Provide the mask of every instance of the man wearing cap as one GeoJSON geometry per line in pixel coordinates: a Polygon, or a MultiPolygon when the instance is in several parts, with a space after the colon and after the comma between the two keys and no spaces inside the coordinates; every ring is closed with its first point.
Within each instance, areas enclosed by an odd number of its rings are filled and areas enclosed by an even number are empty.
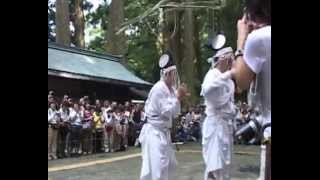
{"type": "Polygon", "coordinates": [[[175,169],[177,164],[174,151],[172,146],[170,133],[170,129],[172,126],[173,119],[177,116],[180,111],[180,102],[188,93],[185,85],[180,86],[176,93],[175,87],[177,87],[174,82],[177,82],[176,67],[173,63],[172,55],[168,52],[160,57],[159,63],[161,74],[161,79],[154,85],[150,91],[145,105],[146,121],[141,131],[139,138],[142,148],[142,166],[140,180],[174,180],[175,169]]]}
{"type": "Polygon", "coordinates": [[[235,86],[230,77],[226,76],[226,72],[231,68],[233,57],[233,52],[231,47],[220,49],[213,58],[207,59],[212,66],[207,73],[202,84],[201,96],[204,97],[206,108],[206,117],[203,124],[202,134],[203,156],[206,167],[204,180],[213,179],[221,180],[230,178],[229,173],[231,161],[232,147],[232,123],[230,127],[230,120],[232,120],[235,115],[235,108],[233,103],[235,86]]]}

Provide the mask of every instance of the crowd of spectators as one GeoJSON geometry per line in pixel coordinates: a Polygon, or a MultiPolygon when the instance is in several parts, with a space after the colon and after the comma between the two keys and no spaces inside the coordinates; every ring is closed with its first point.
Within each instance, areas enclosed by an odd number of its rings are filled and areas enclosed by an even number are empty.
{"type": "MultiPolygon", "coordinates": [[[[144,113],[144,103],[134,103],[127,101],[122,104],[115,101],[96,99],[92,102],[87,95],[78,99],[74,99],[68,95],[61,97],[57,97],[53,91],[50,91],[48,95],[48,160],[73,156],[86,155],[94,153],[111,152],[123,151],[127,150],[129,146],[139,146],[138,138],[140,130],[145,122],[144,113]]],[[[185,143],[191,141],[201,143],[201,131],[203,122],[205,118],[205,107],[201,105],[190,107],[177,118],[174,124],[173,136],[172,140],[185,143]]],[[[234,131],[249,122],[257,113],[245,103],[238,102],[236,105],[237,114],[234,120],[234,131]]],[[[237,143],[242,143],[244,142],[234,141],[237,143]]]]}
{"type": "Polygon", "coordinates": [[[122,104],[115,101],[97,99],[92,103],[87,95],[78,99],[74,99],[68,95],[64,95],[62,98],[56,97],[53,91],[50,91],[48,97],[48,160],[73,156],[86,155],[94,153],[124,151],[130,146],[139,145],[137,139],[138,133],[142,127],[144,118],[143,104],[135,104],[128,101],[122,104]]]}

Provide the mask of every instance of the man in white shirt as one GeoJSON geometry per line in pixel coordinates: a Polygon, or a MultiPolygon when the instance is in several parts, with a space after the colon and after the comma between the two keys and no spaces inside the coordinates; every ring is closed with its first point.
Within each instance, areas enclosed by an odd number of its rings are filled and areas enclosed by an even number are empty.
{"type": "MultiPolygon", "coordinates": [[[[231,75],[235,80],[238,86],[242,89],[249,89],[250,83],[255,82],[256,86],[255,94],[251,94],[255,96],[254,104],[260,108],[262,120],[262,124],[271,124],[271,21],[270,0],[261,0],[257,1],[253,0],[246,0],[245,4],[246,8],[246,12],[242,19],[238,21],[238,31],[237,50],[235,54],[236,58],[236,62],[231,71],[231,75]]],[[[260,180],[271,179],[271,171],[270,167],[271,157],[266,155],[266,163],[262,161],[261,164],[260,180]],[[267,171],[264,173],[264,168],[267,171]],[[267,168],[263,165],[266,164],[267,168]]],[[[264,139],[266,143],[267,153],[271,150],[271,126],[267,127],[264,132],[264,139]]],[[[263,160],[266,154],[264,151],[264,146],[263,144],[261,156],[263,160]]]]}
{"type": "Polygon", "coordinates": [[[174,86],[177,78],[176,75],[176,67],[173,63],[172,55],[168,52],[160,57],[159,65],[161,70],[161,80],[154,85],[150,91],[145,106],[146,120],[139,137],[139,142],[141,143],[142,151],[142,165],[140,179],[143,180],[174,180],[175,169],[177,164],[174,151],[172,145],[170,133],[170,128],[172,128],[172,121],[180,112],[180,100],[188,94],[185,86],[178,88],[176,93],[174,86]]]}

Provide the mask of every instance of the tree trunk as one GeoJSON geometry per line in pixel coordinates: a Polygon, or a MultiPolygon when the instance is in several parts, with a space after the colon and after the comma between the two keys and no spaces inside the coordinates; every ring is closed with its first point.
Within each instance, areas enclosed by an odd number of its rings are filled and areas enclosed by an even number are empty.
{"type": "Polygon", "coordinates": [[[106,39],[107,41],[105,47],[106,51],[110,53],[115,55],[119,55],[123,56],[121,63],[125,65],[127,64],[126,57],[125,58],[126,51],[125,36],[124,32],[123,32],[118,35],[116,33],[118,30],[120,26],[124,21],[124,5],[123,0],[113,0],[109,8],[109,12],[106,39]]]}
{"type": "Polygon", "coordinates": [[[69,0],[56,0],[56,43],[68,46],[70,45],[70,37],[69,18],[69,0]]]}
{"type": "MultiPolygon", "coordinates": [[[[180,48],[181,46],[180,40],[181,36],[180,29],[180,22],[181,12],[179,11],[171,11],[170,8],[165,8],[163,9],[164,13],[164,21],[163,34],[163,49],[165,50],[169,50],[172,54],[173,58],[178,70],[180,76],[180,71],[181,53],[182,49],[180,48]]],[[[180,2],[180,0],[170,0],[173,2],[180,2]]]]}
{"type": "Polygon", "coordinates": [[[75,10],[74,8],[75,16],[74,22],[75,34],[75,45],[78,47],[83,48],[85,47],[84,30],[85,29],[83,7],[83,0],[75,0],[75,10]]]}
{"type": "Polygon", "coordinates": [[[201,90],[201,84],[204,77],[203,68],[202,69],[203,62],[200,61],[204,61],[201,58],[201,51],[200,34],[200,19],[196,16],[195,15],[194,30],[194,39],[195,51],[196,63],[195,76],[196,80],[195,83],[195,87],[196,95],[199,95],[201,90]]]}
{"type": "MultiPolygon", "coordinates": [[[[193,105],[196,101],[197,97],[195,90],[195,62],[197,61],[195,51],[195,43],[194,39],[195,31],[194,29],[195,25],[195,19],[193,14],[193,10],[190,8],[188,8],[184,10],[183,21],[183,43],[182,48],[184,49],[183,54],[183,56],[181,64],[181,76],[182,82],[186,83],[191,94],[191,102],[193,105]]],[[[185,0],[188,1],[190,0],[185,0]]]]}

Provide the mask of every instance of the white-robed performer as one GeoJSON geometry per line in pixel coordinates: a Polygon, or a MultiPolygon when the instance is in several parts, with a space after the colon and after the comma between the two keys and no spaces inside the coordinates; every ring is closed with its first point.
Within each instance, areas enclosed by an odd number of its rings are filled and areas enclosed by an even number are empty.
{"type": "Polygon", "coordinates": [[[174,180],[175,171],[177,163],[170,135],[170,129],[172,126],[173,119],[180,113],[180,101],[187,93],[186,87],[182,86],[176,91],[175,87],[178,78],[177,74],[176,67],[173,63],[172,55],[168,52],[160,57],[159,64],[161,71],[161,79],[152,88],[149,93],[145,106],[146,123],[143,127],[140,134],[139,139],[142,149],[142,165],[140,179],[143,180],[174,180]]]}
{"type": "Polygon", "coordinates": [[[201,95],[204,96],[206,108],[206,118],[204,122],[202,131],[203,135],[202,139],[203,151],[203,156],[206,168],[204,180],[213,179],[221,180],[230,178],[229,172],[230,170],[231,159],[233,144],[233,136],[232,123],[229,122],[235,117],[235,107],[233,102],[234,98],[234,93],[235,87],[233,82],[230,77],[230,71],[227,71],[231,68],[233,57],[232,47],[228,47],[218,51],[214,57],[207,59],[212,65],[205,77],[202,86],[201,95]]]}

